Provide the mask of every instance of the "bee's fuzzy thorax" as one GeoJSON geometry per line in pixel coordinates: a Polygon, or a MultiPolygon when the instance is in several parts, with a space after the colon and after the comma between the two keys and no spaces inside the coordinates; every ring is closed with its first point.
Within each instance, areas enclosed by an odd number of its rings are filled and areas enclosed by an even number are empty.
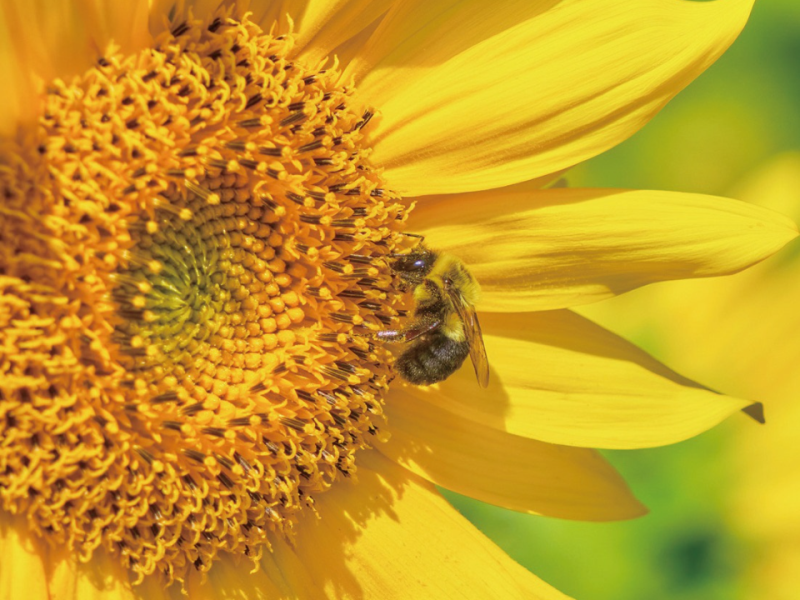
{"type": "MultiPolygon", "coordinates": [[[[449,287],[457,289],[468,305],[475,305],[480,298],[480,287],[477,281],[459,258],[442,252],[437,258],[429,274],[428,278],[436,283],[440,289],[444,289],[446,280],[450,281],[449,287]]],[[[450,310],[441,328],[442,334],[455,341],[462,342],[466,339],[462,321],[454,310],[450,310]]],[[[443,301],[448,302],[447,295],[443,295],[443,301]]]]}
{"type": "Polygon", "coordinates": [[[452,282],[452,287],[457,288],[468,305],[476,305],[480,298],[480,285],[466,267],[461,259],[450,254],[440,253],[432,268],[428,278],[435,280],[438,285],[444,285],[444,280],[449,278],[452,282]]]}

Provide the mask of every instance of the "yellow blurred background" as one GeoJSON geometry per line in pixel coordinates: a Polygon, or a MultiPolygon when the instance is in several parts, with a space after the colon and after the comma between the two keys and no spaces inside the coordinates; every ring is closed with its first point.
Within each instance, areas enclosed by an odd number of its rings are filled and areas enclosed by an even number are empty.
{"type": "MultiPolygon", "coordinates": [[[[800,600],[800,241],[796,241],[778,255],[747,272],[727,278],[658,284],[579,311],[636,343],[679,372],[726,393],[765,402],[767,425],[760,426],[741,414],[698,438],[668,447],[647,450],[606,452],[652,513],[635,521],[608,524],[576,523],[519,514],[446,493],[450,501],[524,566],[578,600],[800,600]]],[[[750,22],[732,48],[637,135],[615,149],[567,173],[569,186],[662,189],[723,195],[770,207],[800,221],[800,0],[757,0],[750,22]]]]}

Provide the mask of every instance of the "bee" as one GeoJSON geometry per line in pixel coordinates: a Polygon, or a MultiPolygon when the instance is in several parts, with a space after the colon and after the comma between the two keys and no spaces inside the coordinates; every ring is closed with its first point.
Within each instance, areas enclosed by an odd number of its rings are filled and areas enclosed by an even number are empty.
{"type": "Polygon", "coordinates": [[[475,306],[480,294],[479,284],[459,258],[445,253],[438,253],[420,243],[411,252],[392,255],[391,267],[406,286],[412,286],[415,305],[412,321],[402,329],[378,331],[377,338],[385,341],[410,343],[395,362],[396,369],[405,380],[415,385],[429,385],[446,379],[461,366],[468,354],[471,358],[479,384],[487,388],[489,379],[489,365],[475,306]]]}

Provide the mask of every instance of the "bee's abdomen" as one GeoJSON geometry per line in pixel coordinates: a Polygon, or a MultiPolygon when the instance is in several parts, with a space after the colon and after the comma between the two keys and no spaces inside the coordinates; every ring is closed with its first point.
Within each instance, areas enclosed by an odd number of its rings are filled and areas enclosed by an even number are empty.
{"type": "Polygon", "coordinates": [[[469,344],[465,341],[456,341],[446,336],[438,330],[420,339],[404,352],[397,360],[395,364],[396,369],[405,380],[416,385],[429,385],[446,379],[460,367],[469,353],[469,344]]]}

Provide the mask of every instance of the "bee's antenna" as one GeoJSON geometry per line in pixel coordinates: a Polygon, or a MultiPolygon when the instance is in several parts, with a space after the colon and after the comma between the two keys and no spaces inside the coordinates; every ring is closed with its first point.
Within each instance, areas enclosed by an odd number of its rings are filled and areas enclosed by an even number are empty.
{"type": "MultiPolygon", "coordinates": [[[[425,236],[420,234],[411,233],[405,232],[401,232],[401,235],[418,239],[416,246],[420,246],[424,242],[425,236]]],[[[394,254],[393,256],[398,256],[398,254],[394,254]]]]}
{"type": "MultiPolygon", "coordinates": [[[[424,240],[426,236],[418,234],[413,233],[401,232],[401,235],[420,239],[416,246],[419,246],[424,240]]],[[[386,258],[399,258],[407,255],[407,252],[403,252],[401,253],[391,253],[386,255],[386,258]]]]}
{"type": "Polygon", "coordinates": [[[418,244],[420,244],[424,241],[425,237],[424,235],[417,234],[413,233],[401,232],[402,235],[410,237],[418,238],[419,240],[418,244]]]}

